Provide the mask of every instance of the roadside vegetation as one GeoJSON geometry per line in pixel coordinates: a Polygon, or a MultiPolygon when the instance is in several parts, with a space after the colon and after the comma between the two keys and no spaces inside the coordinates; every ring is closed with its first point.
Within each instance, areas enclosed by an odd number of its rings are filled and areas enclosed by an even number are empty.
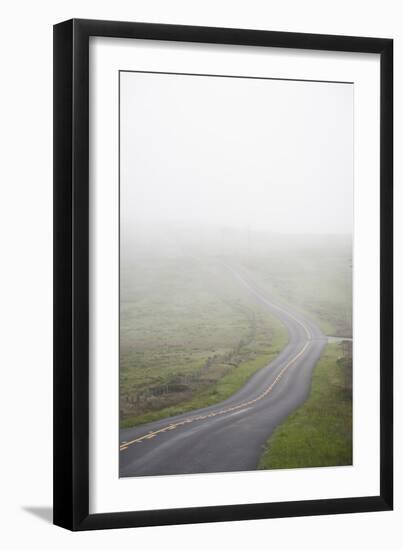
{"type": "Polygon", "coordinates": [[[210,405],[222,401],[238,390],[254,372],[268,364],[283,348],[287,341],[287,332],[281,323],[261,309],[226,269],[214,262],[211,266],[189,259],[182,261],[178,270],[178,262],[167,260],[141,264],[137,262],[136,277],[123,282],[121,310],[120,375],[120,424],[122,428],[140,424],[210,405]]]}
{"type": "Polygon", "coordinates": [[[314,371],[310,395],[305,403],[285,420],[277,429],[269,440],[258,467],[260,469],[283,469],[351,465],[352,461],[352,345],[350,341],[336,344],[329,344],[326,348],[314,371]]]}

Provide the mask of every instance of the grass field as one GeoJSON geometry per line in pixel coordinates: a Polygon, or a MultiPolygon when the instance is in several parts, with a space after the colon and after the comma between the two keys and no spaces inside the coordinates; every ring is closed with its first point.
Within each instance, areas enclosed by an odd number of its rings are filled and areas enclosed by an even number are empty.
{"type": "Polygon", "coordinates": [[[224,232],[202,246],[172,240],[163,254],[161,245],[156,253],[148,251],[134,258],[124,256],[121,269],[120,344],[120,426],[124,428],[206,406],[221,401],[239,389],[251,375],[271,361],[286,344],[287,336],[282,324],[260,307],[224,265],[229,264],[243,271],[270,298],[278,299],[309,316],[329,335],[349,337],[352,331],[351,320],[352,283],[351,242],[343,238],[321,240],[310,238],[287,238],[269,234],[264,235],[224,232]]]}
{"type": "Polygon", "coordinates": [[[308,400],[279,427],[267,443],[267,447],[259,464],[259,469],[283,469],[348,465],[352,464],[352,346],[349,342],[328,345],[314,372],[311,391],[308,400]]]}
{"type": "Polygon", "coordinates": [[[120,362],[120,427],[127,427],[201,407],[221,401],[239,389],[254,372],[268,363],[281,351],[287,340],[286,330],[275,318],[270,316],[255,303],[225,267],[216,262],[201,262],[190,258],[182,259],[178,270],[178,262],[169,258],[137,263],[136,269],[122,283],[120,362]]]}

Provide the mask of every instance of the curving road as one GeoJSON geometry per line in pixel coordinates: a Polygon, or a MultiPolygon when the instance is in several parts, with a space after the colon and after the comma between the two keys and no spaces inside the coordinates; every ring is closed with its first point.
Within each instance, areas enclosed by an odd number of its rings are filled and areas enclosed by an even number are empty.
{"type": "Polygon", "coordinates": [[[267,299],[259,288],[247,280],[243,274],[226,266],[254,300],[284,323],[289,333],[289,342],[276,358],[252,376],[239,391],[221,403],[201,409],[120,431],[120,477],[255,470],[267,439],[275,429],[291,412],[305,401],[309,393],[312,371],[328,340],[316,325],[301,315],[267,299]]]}

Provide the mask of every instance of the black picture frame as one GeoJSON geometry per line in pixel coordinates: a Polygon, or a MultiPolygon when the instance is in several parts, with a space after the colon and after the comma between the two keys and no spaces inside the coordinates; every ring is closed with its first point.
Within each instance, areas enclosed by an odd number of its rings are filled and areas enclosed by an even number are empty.
{"type": "Polygon", "coordinates": [[[252,519],[391,510],[393,504],[393,217],[393,41],[389,39],[336,36],[250,30],[72,19],[54,26],[54,524],[73,530],[83,530],[242,520],[252,519]],[[350,498],[251,504],[93,514],[89,512],[89,205],[89,41],[92,36],[287,48],[349,52],[378,53],[381,59],[380,188],[381,242],[380,273],[380,365],[380,491],[378,495],[350,498]]]}

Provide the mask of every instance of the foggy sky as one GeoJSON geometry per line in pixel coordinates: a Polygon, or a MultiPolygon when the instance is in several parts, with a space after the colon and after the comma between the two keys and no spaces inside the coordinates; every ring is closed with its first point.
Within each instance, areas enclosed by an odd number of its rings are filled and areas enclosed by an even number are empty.
{"type": "Polygon", "coordinates": [[[343,234],[352,232],[353,212],[353,84],[320,83],[191,76],[121,73],[121,166],[121,223],[123,238],[136,230],[138,224],[163,224],[170,222],[213,227],[248,228],[285,233],[343,234]]]}

